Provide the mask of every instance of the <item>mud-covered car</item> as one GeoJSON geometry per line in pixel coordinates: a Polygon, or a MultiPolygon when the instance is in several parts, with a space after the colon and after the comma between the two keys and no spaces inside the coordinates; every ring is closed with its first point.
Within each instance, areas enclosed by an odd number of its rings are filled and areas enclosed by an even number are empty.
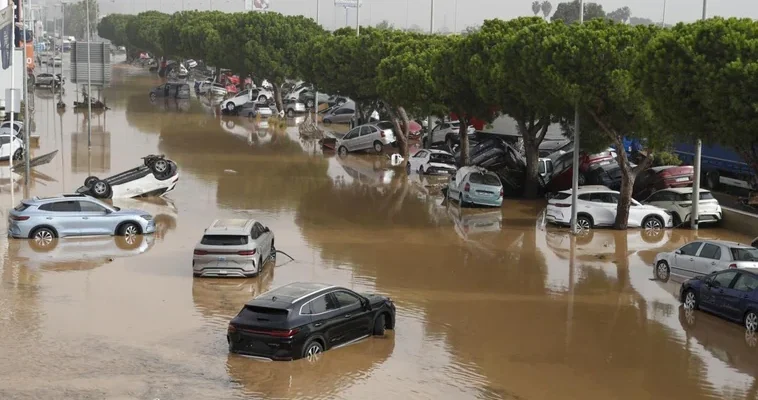
{"type": "Polygon", "coordinates": [[[104,179],[94,176],[90,176],[85,179],[84,185],[77,189],[76,193],[85,194],[101,199],[116,198],[127,198],[149,196],[161,196],[174,189],[179,178],[177,165],[172,161],[167,159],[162,155],[150,155],[143,158],[143,164],[139,166],[104,179]]]}

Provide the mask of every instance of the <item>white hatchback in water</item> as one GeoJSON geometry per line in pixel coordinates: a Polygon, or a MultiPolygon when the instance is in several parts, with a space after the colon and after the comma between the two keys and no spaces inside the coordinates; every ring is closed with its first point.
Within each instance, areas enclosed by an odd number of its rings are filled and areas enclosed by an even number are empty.
{"type": "Polygon", "coordinates": [[[224,220],[216,220],[205,231],[201,240],[194,249],[192,265],[194,277],[253,277],[259,274],[268,260],[275,260],[274,234],[269,228],[252,219],[228,219],[224,220]]]}
{"type": "Polygon", "coordinates": [[[110,177],[103,179],[93,176],[86,178],[83,186],[77,189],[76,194],[86,194],[99,199],[144,197],[149,196],[162,196],[174,189],[179,179],[178,168],[174,162],[165,158],[161,155],[150,155],[143,158],[143,165],[131,169],[110,177]]]}

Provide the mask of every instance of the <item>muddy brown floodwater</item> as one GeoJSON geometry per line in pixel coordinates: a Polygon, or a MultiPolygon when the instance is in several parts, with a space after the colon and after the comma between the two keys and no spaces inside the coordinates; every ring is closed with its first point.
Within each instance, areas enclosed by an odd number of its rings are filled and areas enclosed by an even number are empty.
{"type": "MultiPolygon", "coordinates": [[[[441,181],[391,170],[383,157],[357,155],[343,159],[321,154],[315,144],[299,140],[296,127],[278,131],[250,119],[217,117],[205,101],[149,103],[147,90],[160,82],[139,69],[116,65],[113,85],[103,93],[111,110],[93,117],[92,150],[87,150],[85,114],[56,114],[53,98],[38,91],[35,101],[35,133],[41,137],[37,155],[57,148],[61,151],[53,162],[37,169],[27,194],[45,195],[74,190],[89,175],[106,176],[134,166],[147,153],[164,153],[179,164],[181,177],[177,188],[165,201],[115,201],[115,205],[144,208],[158,217],[159,233],[132,243],[110,238],[60,240],[55,247],[43,253],[24,240],[0,239],[0,399],[536,399],[752,399],[756,397],[758,368],[754,338],[739,326],[702,313],[683,313],[675,296],[679,284],[652,281],[651,263],[656,252],[673,249],[696,236],[748,240],[718,229],[670,230],[654,234],[600,230],[573,240],[566,231],[541,226],[541,202],[506,201],[502,209],[480,211],[448,207],[431,187],[441,181]],[[227,323],[247,300],[265,290],[295,281],[321,281],[390,295],[398,305],[396,331],[327,353],[315,364],[304,361],[267,363],[228,354],[225,336],[227,323]],[[277,237],[277,247],[296,258],[288,264],[283,256],[254,280],[192,279],[191,252],[203,229],[216,217],[251,216],[271,226],[277,237]]],[[[11,205],[6,167],[0,197],[4,211],[11,205]]],[[[70,104],[77,93],[69,82],[65,101],[70,104]]]]}

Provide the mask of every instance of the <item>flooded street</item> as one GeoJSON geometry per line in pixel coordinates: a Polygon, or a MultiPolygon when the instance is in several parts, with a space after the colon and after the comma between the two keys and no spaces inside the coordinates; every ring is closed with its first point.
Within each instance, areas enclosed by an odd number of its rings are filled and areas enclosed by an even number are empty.
{"type": "MultiPolygon", "coordinates": [[[[41,137],[33,156],[60,149],[52,163],[39,167],[27,192],[33,197],[74,191],[90,175],[106,177],[138,165],[146,154],[164,154],[179,165],[179,186],[163,200],[113,200],[118,207],[141,208],[156,216],[158,233],[128,244],[121,238],[63,239],[44,253],[25,240],[7,240],[7,211],[3,212],[0,241],[0,399],[488,399],[754,399],[758,394],[757,340],[740,326],[700,312],[685,313],[676,297],[680,283],[652,281],[652,262],[657,252],[673,249],[696,237],[751,241],[718,228],[658,232],[596,230],[575,239],[565,230],[542,226],[543,202],[506,200],[501,210],[471,210],[448,206],[428,187],[441,181],[391,169],[385,156],[353,155],[345,159],[322,154],[317,144],[299,140],[295,119],[285,131],[266,127],[266,121],[216,116],[205,100],[150,103],[147,91],[161,81],[139,68],[114,64],[112,86],[102,93],[110,110],[92,117],[92,149],[87,149],[86,113],[74,113],[70,106],[76,95],[74,84],[67,83],[66,112],[59,116],[52,96],[36,91],[33,134],[41,137]],[[383,338],[372,338],[324,354],[317,362],[263,362],[229,353],[225,336],[228,322],[251,297],[273,288],[295,281],[318,281],[391,296],[397,306],[396,329],[383,338]],[[270,262],[259,277],[251,279],[192,279],[192,250],[214,218],[255,217],[276,232],[276,247],[295,258],[278,257],[276,268],[270,262]]],[[[0,200],[5,211],[11,203],[6,164],[0,200]]]]}

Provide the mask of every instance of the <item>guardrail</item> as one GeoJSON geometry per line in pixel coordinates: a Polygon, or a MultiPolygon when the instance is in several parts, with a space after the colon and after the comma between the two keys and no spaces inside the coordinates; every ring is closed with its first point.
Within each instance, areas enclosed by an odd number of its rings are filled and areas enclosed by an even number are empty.
{"type": "Polygon", "coordinates": [[[721,227],[728,230],[750,236],[751,238],[758,237],[758,215],[722,206],[723,220],[721,223],[721,227]]]}

